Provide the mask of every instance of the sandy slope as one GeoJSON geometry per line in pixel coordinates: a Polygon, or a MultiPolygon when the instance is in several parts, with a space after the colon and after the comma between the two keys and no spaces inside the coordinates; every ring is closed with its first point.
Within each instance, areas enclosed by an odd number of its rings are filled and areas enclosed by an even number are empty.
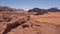
{"type": "Polygon", "coordinates": [[[52,23],[56,24],[60,24],[60,12],[49,12],[49,14],[47,14],[35,16],[32,15],[31,18],[38,21],[43,22],[52,23]]]}

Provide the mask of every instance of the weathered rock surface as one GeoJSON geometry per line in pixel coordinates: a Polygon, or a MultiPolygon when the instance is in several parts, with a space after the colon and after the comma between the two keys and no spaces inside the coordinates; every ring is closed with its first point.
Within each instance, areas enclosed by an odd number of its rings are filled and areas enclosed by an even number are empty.
{"type": "Polygon", "coordinates": [[[52,23],[42,22],[35,20],[31,18],[30,14],[26,14],[22,15],[20,14],[24,14],[22,13],[19,14],[21,15],[15,14],[11,15],[13,14],[5,14],[5,13],[1,16],[0,17],[0,34],[60,34],[60,24],[56,24],[52,23]],[[4,15],[6,16],[3,16],[4,15]],[[9,15],[10,15],[10,16],[9,17],[9,15]]]}

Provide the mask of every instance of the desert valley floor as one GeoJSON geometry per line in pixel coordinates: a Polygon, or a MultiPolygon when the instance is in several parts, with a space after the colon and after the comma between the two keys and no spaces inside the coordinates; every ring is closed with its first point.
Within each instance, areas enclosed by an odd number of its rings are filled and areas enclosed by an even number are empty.
{"type": "Polygon", "coordinates": [[[60,34],[60,12],[48,12],[48,14],[41,15],[37,15],[31,14],[28,12],[21,12],[17,11],[15,12],[11,12],[7,11],[9,12],[0,12],[0,34],[60,34]]]}

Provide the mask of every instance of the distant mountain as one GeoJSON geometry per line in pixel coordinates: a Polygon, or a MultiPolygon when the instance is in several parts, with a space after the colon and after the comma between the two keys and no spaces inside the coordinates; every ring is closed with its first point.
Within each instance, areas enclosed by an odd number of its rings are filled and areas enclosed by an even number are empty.
{"type": "Polygon", "coordinates": [[[47,14],[48,13],[47,10],[38,8],[34,8],[27,11],[30,12],[36,12],[36,15],[41,15],[46,13],[47,14]]]}
{"type": "Polygon", "coordinates": [[[49,12],[60,12],[60,9],[56,8],[51,8],[46,10],[49,12]]]}
{"type": "Polygon", "coordinates": [[[0,12],[3,11],[25,11],[22,9],[17,9],[6,6],[0,6],[0,12]]]}
{"type": "MultiPolygon", "coordinates": [[[[55,7],[53,8],[45,9],[37,8],[29,9],[28,12],[40,12],[38,13],[45,12],[60,12],[60,9],[59,9],[55,7]]],[[[3,11],[26,11],[22,9],[20,9],[13,8],[6,6],[0,6],[0,12],[3,11]]]]}
{"type": "Polygon", "coordinates": [[[34,8],[27,11],[30,12],[60,12],[60,9],[56,8],[52,8],[46,9],[34,8]]]}

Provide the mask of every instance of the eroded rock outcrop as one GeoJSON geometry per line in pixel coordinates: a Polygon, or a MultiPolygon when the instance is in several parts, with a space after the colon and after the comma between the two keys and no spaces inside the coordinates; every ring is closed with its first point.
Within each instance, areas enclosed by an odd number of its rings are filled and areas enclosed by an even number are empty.
{"type": "Polygon", "coordinates": [[[9,18],[3,17],[5,18],[0,17],[2,18],[0,24],[0,34],[60,34],[60,25],[51,23],[43,22],[42,22],[32,19],[30,15],[26,15],[20,16],[14,15],[12,18],[7,16],[9,18]],[[3,21],[4,20],[6,21],[3,21]]]}

